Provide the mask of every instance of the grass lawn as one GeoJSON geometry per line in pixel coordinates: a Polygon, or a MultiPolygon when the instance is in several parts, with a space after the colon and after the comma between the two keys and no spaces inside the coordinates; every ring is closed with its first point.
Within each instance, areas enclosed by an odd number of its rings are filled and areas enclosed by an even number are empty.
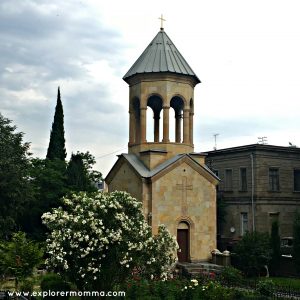
{"type": "Polygon", "coordinates": [[[292,289],[296,290],[300,290],[300,278],[295,278],[277,277],[271,277],[268,279],[271,279],[276,285],[286,287],[290,287],[292,289]]]}

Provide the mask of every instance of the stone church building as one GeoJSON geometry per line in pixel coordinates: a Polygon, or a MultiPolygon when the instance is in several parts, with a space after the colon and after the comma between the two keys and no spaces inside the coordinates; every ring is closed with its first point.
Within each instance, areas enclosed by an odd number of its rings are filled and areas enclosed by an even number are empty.
{"type": "Polygon", "coordinates": [[[194,100],[194,87],[201,82],[162,28],[122,79],[129,85],[129,134],[128,153],[119,155],[117,161],[110,171],[105,180],[109,191],[120,190],[126,191],[143,203],[143,211],[145,218],[152,227],[153,234],[157,233],[159,224],[165,224],[172,235],[176,236],[181,251],[177,253],[179,261],[184,262],[208,261],[212,250],[216,248],[216,189],[219,179],[205,164],[205,158],[204,154],[194,152],[193,137],[194,100]],[[147,108],[153,111],[153,141],[147,140],[147,108]],[[170,141],[170,122],[174,122],[174,141],[170,141]],[[174,110],[174,119],[170,120],[170,110],[174,110]]]}

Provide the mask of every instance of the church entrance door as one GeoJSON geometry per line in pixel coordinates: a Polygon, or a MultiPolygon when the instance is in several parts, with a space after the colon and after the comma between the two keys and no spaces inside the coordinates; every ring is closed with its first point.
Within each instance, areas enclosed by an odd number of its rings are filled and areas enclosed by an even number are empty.
{"type": "Polygon", "coordinates": [[[182,223],[179,224],[177,231],[177,240],[179,247],[180,251],[178,251],[178,261],[181,262],[187,262],[189,259],[189,228],[188,224],[182,222],[182,223]]]}

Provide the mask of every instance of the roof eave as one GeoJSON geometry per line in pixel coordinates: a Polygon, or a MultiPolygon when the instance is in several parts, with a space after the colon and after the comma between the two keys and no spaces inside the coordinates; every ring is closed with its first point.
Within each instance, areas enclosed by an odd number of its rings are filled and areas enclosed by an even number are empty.
{"type": "Polygon", "coordinates": [[[133,84],[131,83],[136,83],[135,80],[136,79],[141,76],[146,76],[160,75],[169,75],[167,74],[173,75],[184,78],[189,78],[193,79],[193,85],[195,86],[199,83],[201,83],[200,79],[195,75],[185,74],[180,74],[175,72],[165,71],[163,72],[146,72],[136,73],[129,76],[124,75],[123,80],[129,85],[133,84]]]}

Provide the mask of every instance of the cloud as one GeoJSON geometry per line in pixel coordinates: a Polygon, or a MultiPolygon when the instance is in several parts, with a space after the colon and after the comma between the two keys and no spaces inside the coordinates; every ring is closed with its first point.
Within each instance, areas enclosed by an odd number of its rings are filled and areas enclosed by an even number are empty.
{"type": "MultiPolygon", "coordinates": [[[[127,116],[120,99],[114,97],[114,83],[121,75],[115,73],[124,65],[124,60],[120,54],[125,45],[117,31],[106,27],[88,4],[80,1],[57,1],[45,2],[30,0],[1,0],[0,5],[0,100],[0,111],[7,117],[11,118],[26,134],[25,138],[32,142],[32,148],[34,155],[43,156],[46,150],[55,107],[57,86],[61,86],[62,99],[64,107],[66,136],[68,141],[69,152],[79,150],[82,144],[87,145],[95,142],[95,136],[104,138],[104,130],[108,136],[115,137],[119,134],[124,134],[124,126],[120,125],[118,116],[127,116]],[[97,76],[96,66],[104,68],[99,70],[103,77],[97,76]],[[105,125],[110,122],[110,126],[105,125]]],[[[106,143],[111,139],[107,138],[106,143]]]]}

